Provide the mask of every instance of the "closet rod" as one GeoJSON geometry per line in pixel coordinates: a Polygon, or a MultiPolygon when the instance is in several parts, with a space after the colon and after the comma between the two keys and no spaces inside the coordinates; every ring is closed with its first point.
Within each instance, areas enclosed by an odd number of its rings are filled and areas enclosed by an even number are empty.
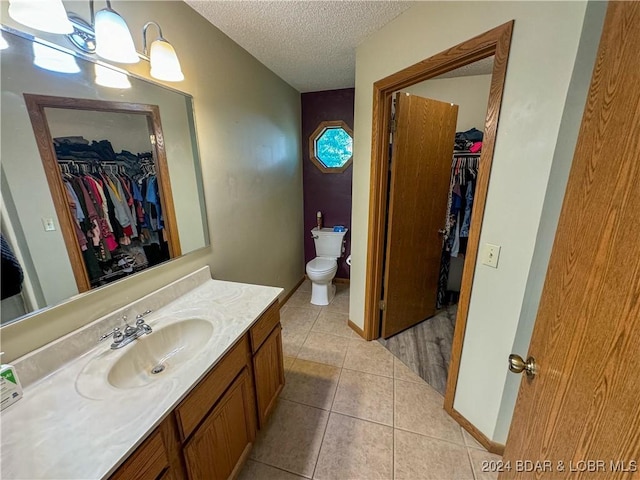
{"type": "Polygon", "coordinates": [[[455,157],[480,157],[481,155],[481,153],[461,152],[454,152],[453,155],[455,157]]]}
{"type": "Polygon", "coordinates": [[[58,159],[56,163],[63,164],[80,164],[93,165],[97,164],[102,165],[111,165],[118,166],[125,165],[125,162],[117,160],[115,161],[106,161],[96,159],[94,160],[78,160],[58,159]]]}

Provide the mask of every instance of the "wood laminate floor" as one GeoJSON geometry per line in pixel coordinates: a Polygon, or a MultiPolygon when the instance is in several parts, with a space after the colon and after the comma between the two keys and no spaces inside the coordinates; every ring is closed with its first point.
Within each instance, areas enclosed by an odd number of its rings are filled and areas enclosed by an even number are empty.
{"type": "Polygon", "coordinates": [[[447,307],[436,315],[388,339],[379,339],[380,343],[386,347],[389,351],[440,393],[444,395],[446,387],[457,308],[457,304],[447,307]]]}

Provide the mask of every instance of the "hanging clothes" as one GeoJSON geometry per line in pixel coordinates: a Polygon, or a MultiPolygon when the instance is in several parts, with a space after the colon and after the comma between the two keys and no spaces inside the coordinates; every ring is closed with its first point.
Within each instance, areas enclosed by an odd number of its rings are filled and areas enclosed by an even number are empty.
{"type": "Polygon", "coordinates": [[[92,286],[98,286],[152,265],[166,261],[170,258],[161,203],[160,184],[155,174],[155,163],[151,152],[134,154],[126,150],[116,153],[109,140],[90,141],[80,136],[53,138],[56,153],[63,175],[68,203],[75,224],[74,228],[76,239],[81,250],[92,286]]]}
{"type": "Polygon", "coordinates": [[[67,194],[67,198],[74,220],[74,228],[77,240],[83,252],[87,250],[87,240],[86,236],[80,227],[80,222],[84,221],[85,218],[84,213],[80,207],[80,203],[75,192],[68,181],[63,181],[67,194]]]}
{"type": "MultiPolygon", "coordinates": [[[[472,217],[472,213],[479,162],[479,154],[462,154],[456,153],[452,159],[450,184],[445,223],[445,231],[438,284],[436,307],[441,308],[447,304],[448,283],[451,266],[451,259],[465,255],[472,217]]],[[[477,137],[478,133],[472,129],[469,133],[477,137]]]]}
{"type": "Polygon", "coordinates": [[[64,172],[63,179],[68,205],[74,221],[75,236],[83,256],[92,286],[99,286],[134,272],[170,259],[167,242],[163,241],[164,233],[159,183],[153,171],[153,164],[149,162],[134,171],[143,173],[134,180],[118,167],[118,174],[105,172],[99,162],[87,162],[72,160],[74,167],[77,171],[71,174],[68,167],[64,172]]]}

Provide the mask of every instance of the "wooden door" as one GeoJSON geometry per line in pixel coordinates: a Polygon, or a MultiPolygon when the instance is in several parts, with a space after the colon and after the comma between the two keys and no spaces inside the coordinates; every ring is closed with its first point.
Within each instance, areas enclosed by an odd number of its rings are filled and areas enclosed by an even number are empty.
{"type": "Polygon", "coordinates": [[[392,155],[383,293],[382,336],[387,338],[434,315],[442,247],[442,237],[438,230],[444,229],[458,106],[400,92],[396,96],[396,130],[394,134],[392,155]]]}
{"type": "Polygon", "coordinates": [[[247,457],[255,437],[254,423],[255,409],[250,377],[245,368],[225,394],[211,413],[197,430],[184,449],[184,454],[189,480],[224,480],[235,475],[247,457]]]}
{"type": "Polygon", "coordinates": [[[258,413],[259,428],[264,428],[270,415],[276,406],[278,397],[284,386],[285,380],[283,361],[282,336],[280,324],[278,324],[261,346],[253,358],[253,363],[258,413]]]}
{"type": "Polygon", "coordinates": [[[640,474],[640,285],[640,72],[638,66],[640,47],[640,2],[610,2],[550,262],[529,352],[536,360],[539,373],[532,379],[523,378],[505,452],[503,478],[533,478],[534,474],[523,470],[547,470],[547,477],[639,478],[640,474]],[[546,462],[525,464],[525,460],[546,462]]]}

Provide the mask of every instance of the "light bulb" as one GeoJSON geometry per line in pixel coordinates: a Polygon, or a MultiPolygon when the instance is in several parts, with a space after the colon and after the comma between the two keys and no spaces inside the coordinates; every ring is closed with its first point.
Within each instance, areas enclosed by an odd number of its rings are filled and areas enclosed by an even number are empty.
{"type": "Polygon", "coordinates": [[[33,64],[39,67],[48,70],[61,73],[67,73],[71,74],[80,72],[80,69],[74,57],[69,54],[47,46],[39,43],[34,42],[33,47],[34,59],[33,64]]]}
{"type": "Polygon", "coordinates": [[[151,66],[150,75],[155,78],[166,81],[175,82],[184,80],[184,76],[178,59],[175,51],[171,44],[162,38],[159,38],[151,44],[149,57],[151,66]]]}
{"type": "Polygon", "coordinates": [[[112,88],[125,89],[131,88],[131,84],[126,74],[122,73],[101,65],[95,64],[95,73],[96,77],[95,80],[96,84],[106,87],[112,88]]]}
{"type": "Polygon", "coordinates": [[[58,34],[68,34],[74,31],[73,26],[67,17],[66,11],[61,0],[10,0],[8,12],[12,19],[26,26],[38,30],[58,34]]]}
{"type": "Polygon", "coordinates": [[[122,17],[114,11],[110,9],[104,9],[97,12],[95,19],[95,27],[96,53],[100,56],[111,61],[119,63],[137,63],[139,58],[136,52],[132,36],[126,23],[122,17]]]}

